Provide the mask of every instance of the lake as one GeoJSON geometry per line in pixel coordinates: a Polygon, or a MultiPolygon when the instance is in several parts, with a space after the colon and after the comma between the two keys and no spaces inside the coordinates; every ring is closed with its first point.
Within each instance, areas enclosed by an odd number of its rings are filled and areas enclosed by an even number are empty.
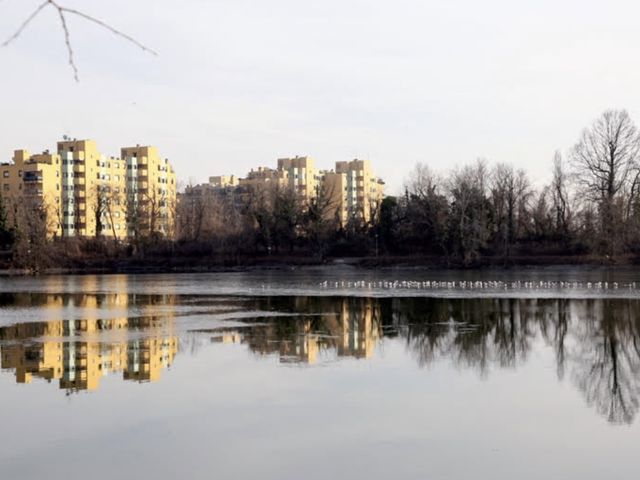
{"type": "Polygon", "coordinates": [[[460,272],[411,269],[363,270],[341,267],[273,271],[200,274],[0,277],[0,423],[3,434],[0,465],[1,479],[223,478],[514,479],[636,479],[640,470],[637,449],[640,439],[640,274],[633,269],[565,268],[469,271],[460,272]]]}

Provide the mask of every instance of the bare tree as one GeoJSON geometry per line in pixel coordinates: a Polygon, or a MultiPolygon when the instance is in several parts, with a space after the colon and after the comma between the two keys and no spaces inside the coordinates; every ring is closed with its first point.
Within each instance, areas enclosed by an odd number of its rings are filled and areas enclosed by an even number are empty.
{"type": "Polygon", "coordinates": [[[443,191],[445,181],[428,167],[422,163],[418,163],[411,172],[409,181],[405,183],[406,195],[406,216],[411,225],[410,234],[413,239],[422,245],[423,249],[431,253],[448,253],[447,225],[448,205],[447,199],[443,191]]]}
{"type": "Polygon", "coordinates": [[[570,204],[568,188],[568,176],[562,156],[560,152],[556,151],[554,156],[553,165],[553,178],[551,184],[551,189],[552,207],[554,211],[554,227],[556,235],[565,242],[568,240],[570,226],[569,224],[571,216],[570,204]]]}
{"type": "Polygon", "coordinates": [[[633,172],[637,170],[640,151],[640,133],[625,110],[607,110],[589,128],[585,129],[579,141],[575,146],[572,153],[573,164],[578,182],[588,199],[596,203],[600,213],[602,244],[608,254],[612,255],[616,253],[619,239],[625,199],[621,197],[631,186],[634,177],[633,172]]]}
{"type": "Polygon", "coordinates": [[[486,247],[490,235],[489,214],[489,202],[486,195],[486,179],[488,175],[486,164],[480,160],[473,166],[468,166],[454,172],[451,177],[449,183],[450,208],[448,233],[451,244],[455,252],[466,266],[479,259],[482,250],[486,247]]]}
{"type": "Polygon", "coordinates": [[[314,196],[310,200],[303,218],[305,233],[311,249],[313,253],[321,260],[325,259],[329,246],[329,239],[335,232],[340,224],[340,213],[339,215],[340,204],[339,197],[341,193],[336,191],[333,184],[329,185],[324,181],[317,189],[314,196]]]}
{"type": "Polygon", "coordinates": [[[515,171],[512,165],[498,164],[494,169],[492,177],[491,195],[492,199],[498,240],[502,247],[504,258],[509,259],[511,252],[511,247],[522,233],[528,221],[527,207],[531,192],[526,173],[522,170],[515,171]]]}

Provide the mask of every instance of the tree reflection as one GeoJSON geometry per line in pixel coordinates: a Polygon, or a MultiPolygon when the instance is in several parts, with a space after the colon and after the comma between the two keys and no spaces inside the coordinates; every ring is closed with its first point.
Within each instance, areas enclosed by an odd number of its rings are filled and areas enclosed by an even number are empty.
{"type": "Polygon", "coordinates": [[[406,301],[395,299],[394,322],[400,328],[406,326],[406,341],[422,367],[438,360],[453,360],[456,365],[477,369],[482,376],[488,375],[491,368],[512,368],[525,361],[538,338],[554,349],[558,379],[563,380],[567,367],[571,372],[571,378],[591,406],[613,423],[632,423],[640,407],[640,302],[636,300],[570,300],[476,299],[462,300],[428,299],[406,301]]]}
{"type": "Polygon", "coordinates": [[[577,338],[575,352],[573,377],[580,390],[584,392],[588,404],[593,406],[612,423],[631,423],[638,411],[640,394],[640,353],[638,342],[639,304],[635,301],[591,300],[585,303],[581,319],[576,325],[577,338]]]}
{"type": "Polygon", "coordinates": [[[255,308],[311,314],[274,319],[243,333],[241,341],[257,354],[278,354],[283,362],[315,362],[321,353],[334,352],[339,356],[368,358],[384,337],[399,336],[422,368],[443,360],[464,369],[473,368],[483,377],[490,375],[492,369],[515,368],[526,362],[533,349],[542,344],[553,349],[558,380],[563,380],[567,372],[588,403],[612,423],[632,423],[640,407],[640,300],[498,299],[434,299],[430,298],[360,299],[299,297],[295,298],[261,299],[255,308]]]}
{"type": "MultiPolygon", "coordinates": [[[[640,409],[640,299],[490,299],[298,297],[270,297],[229,299],[178,297],[170,295],[132,295],[122,294],[0,294],[0,305],[46,308],[49,316],[60,319],[70,314],[79,316],[74,320],[51,320],[29,323],[21,322],[0,327],[0,367],[14,372],[17,382],[28,383],[33,378],[59,381],[62,389],[96,389],[103,374],[109,371],[122,371],[124,380],[156,380],[179,351],[178,335],[173,332],[175,308],[191,305],[191,314],[219,311],[258,311],[259,317],[236,319],[236,326],[206,330],[216,342],[243,344],[257,357],[271,356],[286,364],[312,364],[325,361],[370,359],[385,343],[384,338],[398,338],[421,368],[445,361],[461,369],[473,369],[482,377],[488,377],[494,369],[516,368],[525,363],[534,351],[546,346],[552,350],[558,379],[570,378],[590,406],[612,423],[632,423],[640,409]]],[[[182,341],[201,339],[203,331],[193,331],[191,336],[181,335],[182,341]]]]}

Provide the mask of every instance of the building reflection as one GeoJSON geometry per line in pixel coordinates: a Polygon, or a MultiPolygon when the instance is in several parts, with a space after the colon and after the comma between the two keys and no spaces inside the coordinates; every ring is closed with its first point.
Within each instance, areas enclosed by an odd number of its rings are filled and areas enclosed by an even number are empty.
{"type": "MultiPolygon", "coordinates": [[[[241,345],[254,355],[274,357],[282,364],[311,364],[352,359],[371,359],[384,341],[400,342],[420,367],[443,362],[461,369],[472,369],[485,378],[498,369],[517,369],[542,348],[547,348],[554,354],[557,379],[571,382],[581,393],[587,404],[611,423],[632,423],[640,410],[640,299],[532,299],[482,298],[471,299],[302,297],[268,297],[227,299],[212,297],[185,298],[169,295],[87,294],[0,294],[0,306],[10,305],[14,309],[37,306],[46,320],[15,324],[0,328],[1,369],[13,372],[18,383],[28,383],[37,378],[56,383],[66,391],[97,390],[105,374],[119,373],[125,381],[146,382],[159,380],[164,369],[172,365],[180,347],[174,317],[176,311],[197,304],[197,311],[208,315],[220,305],[222,312],[262,312],[257,317],[235,317],[235,325],[182,333],[183,338],[206,342],[211,337],[215,343],[241,345]]],[[[82,286],[87,291],[113,290],[113,283],[107,286],[87,280],[82,286]]],[[[127,292],[126,282],[118,283],[118,291],[127,292]]]]}
{"type": "Polygon", "coordinates": [[[331,360],[349,357],[363,359],[370,358],[384,338],[394,337],[406,344],[407,350],[416,360],[419,366],[427,366],[439,362],[453,363],[458,368],[476,370],[481,377],[488,377],[494,369],[514,369],[526,363],[532,351],[542,345],[550,347],[555,352],[557,379],[562,380],[567,376],[583,395],[587,403],[612,423],[632,423],[640,409],[640,301],[627,299],[531,299],[333,298],[298,297],[261,299],[255,309],[306,313],[306,315],[293,315],[249,320],[247,327],[217,330],[213,342],[246,344],[252,353],[260,355],[277,355],[281,363],[315,363],[324,358],[331,360]]]}
{"type": "Polygon", "coordinates": [[[158,381],[163,370],[171,366],[178,351],[178,339],[173,330],[173,317],[169,311],[158,316],[155,306],[171,304],[172,297],[166,296],[138,298],[124,294],[75,294],[71,295],[17,295],[13,303],[24,306],[37,305],[56,314],[58,309],[65,308],[67,313],[77,311],[84,316],[80,320],[52,320],[16,324],[0,328],[0,368],[14,372],[17,383],[31,383],[34,378],[58,382],[59,388],[67,391],[98,390],[102,376],[120,372],[124,380],[139,382],[158,381]],[[137,317],[127,317],[128,307],[136,306],[137,317]],[[116,318],[97,318],[103,315],[116,313],[116,318]]]}
{"type": "MultiPolygon", "coordinates": [[[[373,299],[344,298],[322,299],[310,297],[296,297],[288,308],[297,311],[311,313],[304,316],[285,316],[247,328],[218,330],[212,340],[221,343],[240,343],[248,345],[252,352],[261,355],[277,354],[281,363],[300,363],[313,364],[318,362],[321,355],[365,359],[372,357],[375,349],[381,338],[379,302],[373,299]]],[[[264,308],[265,304],[258,307],[264,308]]]]}

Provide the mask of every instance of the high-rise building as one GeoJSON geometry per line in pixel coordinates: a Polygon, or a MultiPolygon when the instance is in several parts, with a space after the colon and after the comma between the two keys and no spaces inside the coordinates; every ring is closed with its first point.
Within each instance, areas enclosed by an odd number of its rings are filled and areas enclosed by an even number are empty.
{"type": "Polygon", "coordinates": [[[324,183],[325,194],[332,198],[341,223],[344,227],[350,220],[367,222],[372,220],[379,208],[384,195],[384,182],[374,175],[369,161],[356,159],[348,162],[344,161],[336,162],[335,171],[323,172],[322,178],[324,183]]]}
{"type": "Polygon", "coordinates": [[[318,183],[317,171],[315,168],[315,161],[310,157],[306,156],[302,157],[297,156],[293,158],[280,158],[277,162],[277,170],[282,173],[283,185],[295,191],[301,201],[306,202],[317,193],[318,183]]]}
{"type": "Polygon", "coordinates": [[[58,141],[56,154],[46,151],[41,154],[31,155],[25,150],[15,150],[12,163],[0,164],[0,193],[9,205],[8,209],[11,216],[22,216],[22,220],[29,221],[29,215],[40,212],[48,236],[105,236],[123,239],[129,236],[154,232],[165,235],[171,235],[173,222],[173,207],[176,197],[176,187],[175,174],[167,159],[160,159],[156,147],[144,146],[122,148],[122,158],[107,157],[99,152],[94,140],[73,140],[58,141]]]}
{"type": "Polygon", "coordinates": [[[156,232],[170,236],[173,232],[174,213],[176,198],[176,185],[175,172],[167,159],[162,159],[159,155],[156,147],[138,145],[134,147],[126,147],[121,149],[121,157],[126,163],[127,176],[126,183],[128,219],[129,219],[128,232],[129,236],[134,236],[156,232]]]}
{"type": "Polygon", "coordinates": [[[12,219],[17,216],[22,220],[28,221],[35,216],[40,216],[48,238],[61,234],[60,220],[62,213],[62,185],[60,173],[60,156],[46,151],[41,154],[30,155],[27,150],[15,150],[13,157],[13,163],[0,163],[0,194],[12,219]]]}
{"type": "MultiPolygon", "coordinates": [[[[332,219],[337,218],[342,226],[346,226],[350,221],[367,222],[372,220],[379,208],[384,195],[384,182],[375,176],[368,160],[337,161],[334,170],[317,170],[313,158],[306,156],[297,156],[292,158],[280,158],[277,162],[277,168],[259,167],[250,171],[245,178],[237,179],[237,184],[224,180],[236,177],[219,176],[211,177],[210,183],[206,185],[212,194],[218,191],[238,188],[244,192],[254,189],[285,188],[296,193],[302,207],[307,206],[312,199],[323,196],[325,215],[332,219]]],[[[192,187],[191,193],[199,193],[204,190],[205,185],[192,187]]]]}
{"type": "Polygon", "coordinates": [[[92,140],[66,140],[57,143],[57,150],[61,160],[60,176],[62,180],[62,236],[93,236],[102,235],[123,238],[127,236],[127,213],[124,199],[126,170],[124,162],[119,158],[107,158],[98,151],[96,143],[92,140]]]}

